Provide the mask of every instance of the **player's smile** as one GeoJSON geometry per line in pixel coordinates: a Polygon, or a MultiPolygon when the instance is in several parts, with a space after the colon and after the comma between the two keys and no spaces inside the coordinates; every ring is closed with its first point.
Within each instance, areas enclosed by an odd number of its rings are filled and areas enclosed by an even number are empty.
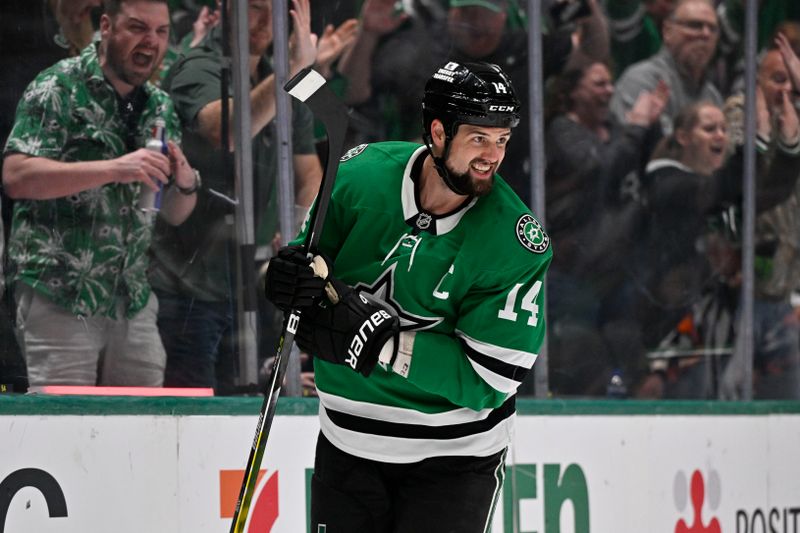
{"type": "Polygon", "coordinates": [[[493,175],[497,165],[488,161],[481,159],[476,159],[470,164],[470,168],[477,177],[483,178],[487,178],[493,175]]]}

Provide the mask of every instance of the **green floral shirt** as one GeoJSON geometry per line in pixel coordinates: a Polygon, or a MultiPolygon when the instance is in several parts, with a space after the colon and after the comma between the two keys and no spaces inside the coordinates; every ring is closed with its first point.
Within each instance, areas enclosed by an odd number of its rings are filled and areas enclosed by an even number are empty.
{"type": "MultiPolygon", "coordinates": [[[[18,200],[15,204],[8,250],[14,269],[13,280],[24,282],[74,314],[83,316],[100,315],[115,317],[117,307],[122,305],[130,318],[144,307],[149,297],[150,287],[147,280],[148,250],[151,241],[152,221],[135,207],[141,188],[140,184],[113,183],[65,197],[51,200],[18,200]]],[[[118,98],[112,85],[106,80],[100,67],[95,43],[83,50],[80,56],[63,60],[40,73],[26,89],[18,106],[14,126],[5,148],[6,153],[18,153],[68,162],[115,159],[129,152],[126,141],[136,147],[143,147],[157,117],[164,118],[168,138],[177,141],[181,138],[179,120],[167,94],[148,83],[144,87],[146,103],[135,127],[130,133],[120,112],[118,98]]]]}

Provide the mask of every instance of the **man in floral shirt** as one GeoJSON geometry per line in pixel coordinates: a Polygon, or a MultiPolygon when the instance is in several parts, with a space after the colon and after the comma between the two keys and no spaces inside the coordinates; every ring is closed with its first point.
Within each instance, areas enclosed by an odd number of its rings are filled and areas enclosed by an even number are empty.
{"type": "Polygon", "coordinates": [[[5,150],[3,181],[7,194],[16,200],[8,250],[14,269],[18,335],[25,355],[31,387],[53,384],[162,386],[165,356],[155,323],[157,304],[146,277],[152,220],[135,206],[142,191],[165,186],[160,216],[174,225],[183,222],[195,206],[198,178],[178,146],[179,124],[168,95],[146,82],[164,57],[169,33],[169,15],[166,0],[108,0],[101,20],[100,41],[85,48],[79,56],[63,60],[39,74],[23,94],[5,150]],[[142,148],[158,118],[165,122],[169,148],[167,155],[142,148]]]}

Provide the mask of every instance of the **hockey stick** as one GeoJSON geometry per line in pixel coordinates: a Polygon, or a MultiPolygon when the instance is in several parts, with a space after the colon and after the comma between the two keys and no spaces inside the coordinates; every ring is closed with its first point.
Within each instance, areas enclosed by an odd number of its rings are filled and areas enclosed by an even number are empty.
{"type": "MultiPolygon", "coordinates": [[[[328,206],[341,154],[343,150],[348,117],[347,109],[332,92],[321,75],[309,67],[301,71],[286,84],[285,90],[295,98],[306,103],[315,117],[323,123],[328,135],[328,149],[326,165],[306,239],[303,245],[305,251],[312,255],[316,251],[328,206]]],[[[283,329],[272,370],[272,377],[261,409],[242,484],[233,517],[230,533],[243,533],[246,524],[259,471],[277,404],[300,317],[300,312],[294,308],[285,317],[283,329]]]]}

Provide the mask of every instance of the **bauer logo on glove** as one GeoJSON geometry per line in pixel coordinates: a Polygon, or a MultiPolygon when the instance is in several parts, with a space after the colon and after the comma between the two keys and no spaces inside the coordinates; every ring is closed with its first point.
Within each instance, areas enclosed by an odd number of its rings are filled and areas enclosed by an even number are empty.
{"type": "Polygon", "coordinates": [[[376,365],[382,349],[386,345],[396,349],[399,332],[399,320],[386,303],[353,289],[334,277],[330,277],[330,283],[338,298],[338,304],[329,304],[321,303],[303,311],[295,340],[301,349],[322,360],[337,364],[345,365],[365,376],[369,375],[376,365]]]}
{"type": "MultiPolygon", "coordinates": [[[[367,318],[358,329],[357,334],[353,336],[347,353],[348,357],[344,362],[356,371],[358,367],[359,358],[365,345],[369,339],[369,336],[373,334],[377,328],[387,321],[390,321],[394,318],[386,311],[382,309],[374,313],[367,318]]],[[[361,293],[357,293],[360,300],[366,305],[370,303],[361,293]]]]}

